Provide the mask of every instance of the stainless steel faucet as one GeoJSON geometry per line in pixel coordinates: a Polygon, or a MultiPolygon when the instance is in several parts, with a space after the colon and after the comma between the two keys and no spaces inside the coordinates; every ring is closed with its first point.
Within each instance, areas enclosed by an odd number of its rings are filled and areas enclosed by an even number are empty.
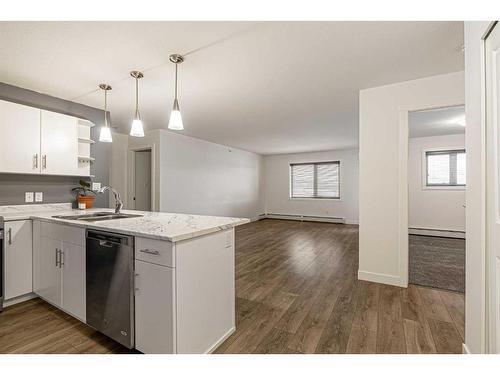
{"type": "Polygon", "coordinates": [[[109,186],[105,186],[96,191],[98,192],[96,193],[103,193],[109,190],[110,191],[113,193],[115,200],[115,213],[118,214],[119,214],[123,206],[123,202],[120,195],[118,191],[117,191],[113,188],[109,186]]]}

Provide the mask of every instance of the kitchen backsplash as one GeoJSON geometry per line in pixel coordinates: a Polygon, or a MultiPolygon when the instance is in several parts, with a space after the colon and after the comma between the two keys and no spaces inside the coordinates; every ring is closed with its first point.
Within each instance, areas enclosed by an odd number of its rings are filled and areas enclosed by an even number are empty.
{"type": "Polygon", "coordinates": [[[43,192],[43,203],[59,203],[74,202],[75,198],[71,192],[71,188],[77,186],[79,181],[78,177],[45,176],[27,175],[20,175],[0,174],[0,205],[10,205],[25,204],[25,192],[43,192]]]}

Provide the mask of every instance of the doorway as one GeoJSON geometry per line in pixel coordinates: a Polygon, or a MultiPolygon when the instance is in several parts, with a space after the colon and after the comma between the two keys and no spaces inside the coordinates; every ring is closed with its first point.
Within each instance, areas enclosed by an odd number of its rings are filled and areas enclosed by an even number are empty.
{"type": "Polygon", "coordinates": [[[151,195],[152,187],[152,154],[151,149],[140,150],[134,151],[134,196],[133,194],[134,209],[144,211],[152,211],[152,193],[151,195]]]}
{"type": "Polygon", "coordinates": [[[408,119],[409,128],[408,151],[408,201],[409,283],[429,287],[448,290],[461,293],[465,293],[465,198],[466,176],[465,121],[465,107],[461,105],[410,112],[408,119]]]}
{"type": "Polygon", "coordinates": [[[498,91],[500,86],[500,67],[498,56],[500,49],[500,27],[497,22],[485,40],[486,104],[486,250],[486,272],[487,278],[486,282],[487,296],[487,340],[489,353],[500,353],[500,154],[499,150],[500,130],[500,121],[499,106],[500,100],[498,91]]]}

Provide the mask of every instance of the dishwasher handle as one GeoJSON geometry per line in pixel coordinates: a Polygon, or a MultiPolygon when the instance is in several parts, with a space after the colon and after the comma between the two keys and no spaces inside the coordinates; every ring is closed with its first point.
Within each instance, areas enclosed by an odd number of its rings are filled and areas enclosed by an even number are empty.
{"type": "Polygon", "coordinates": [[[107,247],[112,247],[116,245],[127,246],[131,246],[132,242],[132,237],[113,233],[102,232],[98,231],[88,230],[86,236],[88,240],[98,241],[100,246],[107,247]]]}

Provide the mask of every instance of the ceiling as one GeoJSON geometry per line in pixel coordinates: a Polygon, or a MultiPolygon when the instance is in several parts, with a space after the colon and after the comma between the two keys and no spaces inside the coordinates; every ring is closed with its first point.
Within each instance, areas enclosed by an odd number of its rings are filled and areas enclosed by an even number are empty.
{"type": "Polygon", "coordinates": [[[461,134],[465,133],[465,106],[455,106],[453,107],[449,107],[430,110],[411,112],[409,115],[409,137],[411,138],[435,136],[457,134],[461,134]]]}
{"type": "Polygon", "coordinates": [[[96,88],[101,81],[113,85],[108,101],[113,123],[119,132],[128,133],[133,114],[134,98],[134,81],[129,75],[130,70],[143,70],[145,76],[140,82],[140,109],[145,129],[167,128],[173,93],[173,67],[167,57],[173,53],[185,54],[185,62],[179,66],[179,101],[185,127],[183,134],[263,154],[312,151],[358,147],[358,90],[365,88],[428,76],[463,70],[463,22],[0,22],[0,81],[95,107],[102,107],[104,97],[96,88]]]}

